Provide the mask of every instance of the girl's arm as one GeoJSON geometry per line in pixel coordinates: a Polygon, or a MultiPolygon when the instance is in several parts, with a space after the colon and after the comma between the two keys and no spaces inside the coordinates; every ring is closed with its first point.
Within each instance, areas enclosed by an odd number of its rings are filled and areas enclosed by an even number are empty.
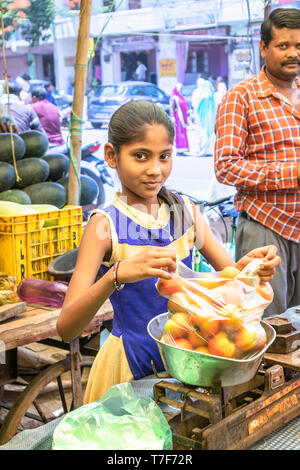
{"type": "Polygon", "coordinates": [[[234,261],[219,241],[212,232],[205,219],[200,213],[194,204],[193,205],[195,226],[195,245],[206,259],[217,272],[228,266],[235,266],[240,270],[241,270],[254,259],[263,257],[264,261],[258,272],[261,282],[267,282],[273,279],[276,266],[281,262],[280,258],[277,254],[277,248],[273,245],[256,248],[248,253],[235,263],[234,261]]]}
{"type": "MultiPolygon", "coordinates": [[[[94,215],[89,221],[85,229],[80,246],[76,266],[70,282],[61,312],[57,322],[57,331],[63,340],[69,341],[78,336],[89,323],[105,301],[114,292],[113,275],[113,268],[109,269],[105,275],[95,282],[96,275],[105,256],[111,252],[112,247],[108,219],[102,215],[94,215]]],[[[162,247],[147,247],[140,252],[123,261],[119,265],[117,274],[119,283],[134,282],[153,277],[159,277],[165,279],[171,279],[170,271],[176,271],[176,254],[173,250],[162,247]]]]}
{"type": "Polygon", "coordinates": [[[111,244],[107,219],[103,216],[94,215],[88,222],[84,231],[79,250],[76,264],[74,272],[68,287],[61,313],[57,322],[57,331],[63,340],[69,341],[78,336],[84,329],[92,319],[100,307],[114,290],[112,273],[110,269],[101,279],[94,283],[97,273],[105,255],[111,251],[111,244]],[[97,234],[97,229],[99,222],[103,228],[100,235],[101,240],[97,234]],[[105,237],[105,229],[109,235],[105,237]]]}

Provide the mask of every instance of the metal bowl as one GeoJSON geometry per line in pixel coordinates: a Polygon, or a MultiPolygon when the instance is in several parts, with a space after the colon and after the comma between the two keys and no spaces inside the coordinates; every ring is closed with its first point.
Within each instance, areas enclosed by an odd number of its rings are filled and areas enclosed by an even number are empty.
{"type": "Polygon", "coordinates": [[[265,347],[254,357],[245,360],[224,358],[194,351],[190,351],[180,348],[165,344],[160,340],[163,334],[164,326],[168,318],[168,313],[163,313],[152,319],[148,324],[147,329],[148,333],[157,344],[164,364],[167,372],[174,378],[186,384],[204,387],[210,387],[220,382],[222,387],[237,385],[249,381],[254,377],[261,362],[264,353],[273,342],[276,336],[274,328],[261,320],[261,324],[266,331],[267,339],[265,347]]]}

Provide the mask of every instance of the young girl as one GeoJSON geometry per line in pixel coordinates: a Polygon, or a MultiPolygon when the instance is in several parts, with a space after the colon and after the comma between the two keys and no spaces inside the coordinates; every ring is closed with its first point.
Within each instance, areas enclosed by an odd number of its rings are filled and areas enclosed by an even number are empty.
{"type": "MultiPolygon", "coordinates": [[[[112,332],[99,352],[92,367],[84,399],[85,403],[97,400],[114,384],[141,378],[153,373],[150,361],[154,360],[157,370],[163,370],[163,364],[157,346],[147,333],[147,324],[154,316],[167,311],[167,300],[159,295],[155,286],[157,278],[169,279],[176,268],[176,254],[188,267],[192,268],[192,250],[194,243],[215,269],[220,270],[235,263],[216,239],[200,214],[189,200],[181,198],[167,190],[164,185],[171,171],[174,134],[173,126],[167,114],[154,104],[140,101],[126,103],[114,113],[109,124],[108,141],[104,148],[105,158],[110,167],[116,169],[122,186],[121,192],[116,194],[113,204],[102,211],[98,211],[90,218],[83,235],[76,265],[57,324],[57,329],[62,339],[69,341],[81,333],[108,297],[113,305],[114,315],[112,332]],[[102,277],[94,282],[100,267],[102,277]]],[[[276,247],[270,246],[254,250],[240,260],[236,265],[240,270],[255,257],[265,258],[263,267],[259,273],[262,281],[271,280],[276,266],[280,261],[276,254],[276,247]]]]}

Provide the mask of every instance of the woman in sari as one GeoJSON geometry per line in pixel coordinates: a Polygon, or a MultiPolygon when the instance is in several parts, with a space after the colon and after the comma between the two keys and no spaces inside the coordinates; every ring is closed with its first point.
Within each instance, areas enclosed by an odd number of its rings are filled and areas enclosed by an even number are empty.
{"type": "Polygon", "coordinates": [[[189,151],[188,137],[187,135],[188,113],[188,109],[186,101],[181,94],[182,85],[183,84],[179,83],[173,88],[170,99],[171,117],[173,118],[175,130],[175,143],[177,151],[177,154],[182,154],[189,151]]]}
{"type": "Polygon", "coordinates": [[[200,78],[197,81],[197,87],[193,93],[192,97],[192,101],[197,131],[197,135],[199,156],[209,155],[213,154],[214,138],[215,140],[214,128],[216,113],[216,108],[214,96],[214,88],[210,81],[200,78]]]}

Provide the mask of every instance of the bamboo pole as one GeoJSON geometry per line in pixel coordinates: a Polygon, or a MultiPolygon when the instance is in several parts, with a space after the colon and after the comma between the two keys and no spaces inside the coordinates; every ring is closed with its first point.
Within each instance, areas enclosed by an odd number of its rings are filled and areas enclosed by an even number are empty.
{"type": "MultiPolygon", "coordinates": [[[[79,26],[76,49],[75,70],[75,78],[73,103],[71,117],[70,133],[71,147],[78,173],[80,176],[81,146],[82,141],[81,130],[81,124],[80,120],[82,119],[85,90],[87,74],[88,54],[88,47],[92,1],[93,0],[81,0],[80,9],[80,17],[79,26]]],[[[78,178],[70,154],[68,190],[68,204],[78,205],[80,203],[79,184],[78,178]]]]}

